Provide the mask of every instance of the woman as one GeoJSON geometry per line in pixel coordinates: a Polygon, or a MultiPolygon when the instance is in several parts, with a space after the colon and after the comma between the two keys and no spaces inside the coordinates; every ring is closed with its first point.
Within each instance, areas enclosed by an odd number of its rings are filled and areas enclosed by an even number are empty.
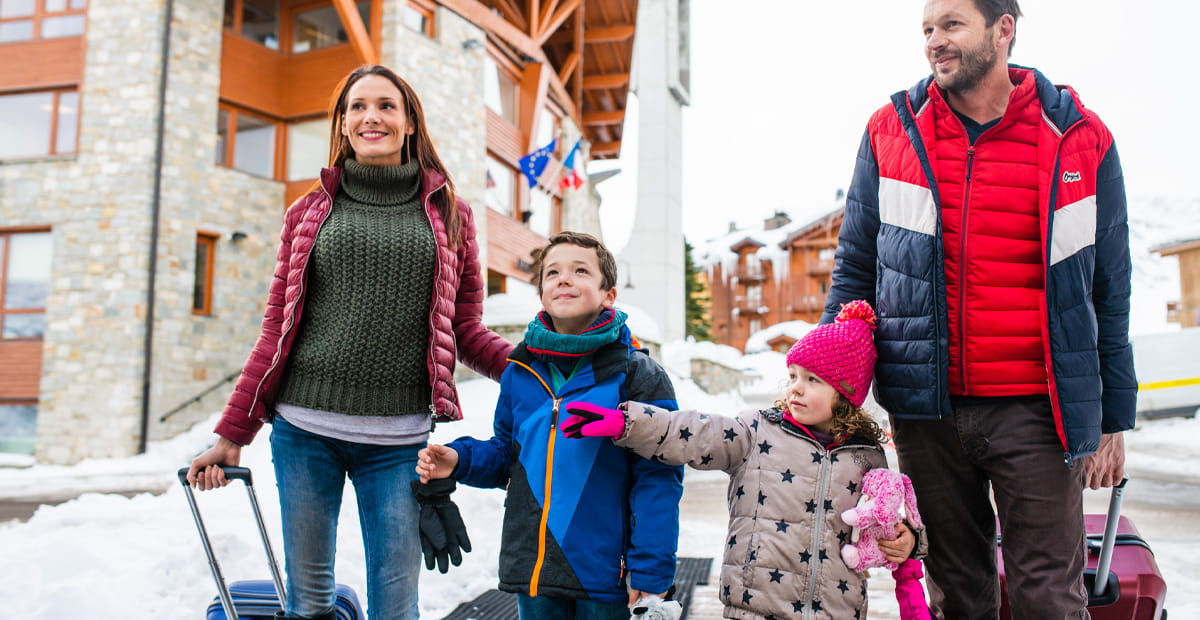
{"type": "Polygon", "coordinates": [[[266,421],[272,421],[271,446],[281,505],[288,595],[285,618],[333,618],[335,583],[333,574],[336,525],[346,476],[354,482],[366,554],[370,618],[417,618],[417,580],[419,572],[418,508],[410,489],[418,452],[425,444],[434,420],[461,419],[453,375],[455,356],[484,375],[498,380],[512,346],[481,324],[483,285],[471,209],[455,195],[454,186],[429,137],[421,105],[413,89],[387,67],[360,66],[344,80],[331,112],[331,167],[322,171],[319,186],[288,209],[261,333],[217,427],[217,444],[194,460],[187,479],[201,491],[228,484],[219,465],[238,465],[241,451],[266,421]]]}

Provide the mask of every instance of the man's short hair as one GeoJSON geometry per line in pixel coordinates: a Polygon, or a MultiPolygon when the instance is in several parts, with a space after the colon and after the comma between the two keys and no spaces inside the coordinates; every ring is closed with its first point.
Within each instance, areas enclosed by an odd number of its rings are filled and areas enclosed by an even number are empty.
{"type": "Polygon", "coordinates": [[[563,231],[549,237],[549,243],[544,247],[533,252],[532,275],[531,281],[537,288],[538,294],[542,294],[542,272],[545,254],[553,247],[562,244],[569,244],[592,249],[596,251],[602,278],[601,287],[604,291],[615,288],[617,280],[617,270],[615,258],[602,242],[591,234],[569,231],[563,231]]]}
{"type": "Polygon", "coordinates": [[[1013,47],[1015,46],[1015,24],[1018,18],[1022,16],[1017,0],[974,0],[977,9],[982,13],[985,18],[986,27],[992,27],[1000,17],[1006,14],[1012,15],[1014,22],[1014,33],[1008,49],[1009,56],[1011,56],[1013,47]]]}

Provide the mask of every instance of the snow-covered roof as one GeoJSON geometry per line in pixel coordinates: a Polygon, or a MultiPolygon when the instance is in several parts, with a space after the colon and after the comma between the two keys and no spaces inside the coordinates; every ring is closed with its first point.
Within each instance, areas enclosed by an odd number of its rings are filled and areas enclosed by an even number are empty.
{"type": "Polygon", "coordinates": [[[770,342],[780,336],[786,336],[794,340],[798,340],[809,332],[815,325],[804,321],[794,320],[775,324],[751,334],[745,343],[745,352],[749,354],[770,350],[770,342]]]}

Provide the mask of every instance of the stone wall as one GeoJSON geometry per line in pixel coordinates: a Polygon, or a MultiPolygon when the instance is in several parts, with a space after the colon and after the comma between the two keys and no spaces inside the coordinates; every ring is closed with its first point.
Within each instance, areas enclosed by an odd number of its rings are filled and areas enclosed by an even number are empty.
{"type": "MultiPolygon", "coordinates": [[[[38,419],[37,460],[68,464],[89,457],[120,457],[135,454],[140,438],[145,328],[162,35],[165,2],[95,2],[89,4],[84,75],[80,88],[80,123],[77,155],[0,164],[0,220],[9,226],[49,225],[54,238],[38,419]]],[[[254,341],[266,295],[279,231],[283,185],[213,164],[218,100],[222,6],[207,0],[174,1],[161,189],[149,437],[154,440],[174,433],[220,406],[230,389],[216,390],[208,400],[160,425],[160,415],[240,367],[254,341]],[[213,316],[191,314],[196,235],[199,230],[222,235],[216,250],[213,316]],[[228,240],[233,229],[249,235],[237,245],[228,240]]]]}
{"type": "Polygon", "coordinates": [[[737,389],[743,385],[760,378],[758,375],[741,370],[729,367],[714,361],[698,358],[693,358],[690,363],[692,380],[705,392],[711,394],[718,394],[737,389]]]}

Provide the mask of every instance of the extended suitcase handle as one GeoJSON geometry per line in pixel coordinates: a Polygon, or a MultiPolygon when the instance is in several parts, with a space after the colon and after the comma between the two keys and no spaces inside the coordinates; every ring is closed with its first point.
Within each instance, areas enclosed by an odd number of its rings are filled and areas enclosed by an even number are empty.
{"type": "Polygon", "coordinates": [[[1120,483],[1112,487],[1104,532],[1091,596],[1097,599],[1104,597],[1109,584],[1109,571],[1115,543],[1117,536],[1116,532],[1121,508],[1123,490],[1129,478],[1125,475],[1120,483]]]}
{"type": "MultiPolygon", "coordinates": [[[[238,615],[229,590],[214,554],[211,543],[196,503],[195,495],[186,477],[190,467],[183,467],[178,472],[178,477],[185,490],[185,494],[215,581],[217,585],[220,599],[228,620],[238,620],[238,615]]],[[[221,466],[227,479],[243,481],[267,557],[270,571],[272,575],[281,607],[286,609],[286,596],[284,586],[268,536],[253,486],[251,471],[247,468],[221,466]]]]}
{"type": "MultiPolygon", "coordinates": [[[[251,472],[248,468],[240,467],[221,466],[226,478],[230,480],[242,480],[248,487],[253,485],[251,472]]],[[[178,477],[181,483],[187,486],[186,476],[190,469],[189,467],[183,467],[178,472],[178,477]]]]}

